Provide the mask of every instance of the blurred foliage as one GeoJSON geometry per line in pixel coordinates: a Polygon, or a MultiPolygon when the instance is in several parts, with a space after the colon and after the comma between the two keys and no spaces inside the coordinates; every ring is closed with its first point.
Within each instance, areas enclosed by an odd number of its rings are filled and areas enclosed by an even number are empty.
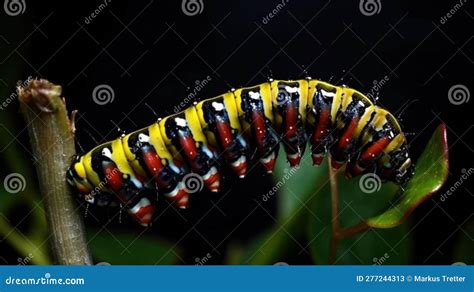
{"type": "MultiPolygon", "coordinates": [[[[444,124],[437,128],[417,162],[415,175],[404,190],[392,183],[383,183],[375,193],[364,193],[359,185],[361,178],[346,179],[340,170],[338,174],[338,183],[340,206],[340,224],[344,229],[364,221],[375,228],[399,227],[388,229],[375,229],[341,240],[338,245],[336,264],[375,264],[383,262],[389,264],[408,264],[411,249],[411,238],[407,223],[402,224],[404,219],[424,200],[441,187],[447,177],[448,167],[446,132],[444,124]]],[[[310,156],[307,152],[302,160],[302,164],[293,175],[283,158],[278,160],[274,177],[276,185],[282,185],[278,192],[279,202],[283,205],[276,225],[252,243],[246,253],[242,256],[241,263],[258,264],[272,264],[282,261],[294,251],[307,252],[308,247],[315,263],[328,264],[331,229],[331,206],[327,159],[318,167],[314,167],[308,163],[310,156]]]]}

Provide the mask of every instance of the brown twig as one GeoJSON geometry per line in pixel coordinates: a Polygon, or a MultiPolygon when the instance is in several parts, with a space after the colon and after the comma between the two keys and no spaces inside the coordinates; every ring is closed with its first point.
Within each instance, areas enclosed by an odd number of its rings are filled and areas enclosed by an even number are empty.
{"type": "Polygon", "coordinates": [[[53,84],[46,80],[30,80],[25,87],[18,88],[18,94],[20,102],[20,107],[26,122],[33,152],[41,192],[44,197],[44,204],[51,234],[51,247],[57,263],[65,265],[88,265],[93,263],[87,247],[83,223],[81,218],[76,211],[76,207],[69,191],[65,178],[65,172],[75,151],[74,138],[64,101],[61,97],[61,87],[53,84]]]}

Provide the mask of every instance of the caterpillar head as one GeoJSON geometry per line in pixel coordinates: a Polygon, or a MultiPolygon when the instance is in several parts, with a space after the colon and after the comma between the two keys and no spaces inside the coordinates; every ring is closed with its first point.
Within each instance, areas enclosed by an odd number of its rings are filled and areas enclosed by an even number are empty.
{"type": "Polygon", "coordinates": [[[82,158],[78,156],[75,156],[69,168],[66,173],[66,179],[68,183],[72,188],[76,192],[80,194],[86,194],[92,191],[93,188],[87,178],[86,171],[82,162],[82,158]]]}

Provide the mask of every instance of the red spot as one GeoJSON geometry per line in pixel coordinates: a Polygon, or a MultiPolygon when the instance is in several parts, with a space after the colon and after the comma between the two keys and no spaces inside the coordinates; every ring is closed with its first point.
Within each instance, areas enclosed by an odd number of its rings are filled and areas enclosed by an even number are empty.
{"type": "Polygon", "coordinates": [[[103,167],[103,171],[106,178],[107,183],[110,188],[115,191],[119,191],[122,186],[123,182],[122,178],[122,174],[116,166],[115,163],[107,163],[107,166],[103,167]]]}
{"type": "Polygon", "coordinates": [[[298,112],[296,107],[292,104],[288,104],[287,107],[286,113],[285,132],[285,136],[288,140],[296,135],[296,130],[298,118],[298,112]]]}
{"type": "Polygon", "coordinates": [[[220,176],[219,172],[216,172],[216,173],[212,175],[207,179],[204,182],[205,186],[211,191],[213,192],[217,192],[219,191],[220,183],[220,176]]]}
{"type": "Polygon", "coordinates": [[[148,205],[146,206],[140,207],[138,211],[134,213],[130,214],[136,222],[137,221],[140,225],[145,226],[149,226],[150,223],[153,216],[154,210],[155,212],[155,207],[152,205],[148,205]]]}
{"type": "Polygon", "coordinates": [[[183,196],[177,201],[176,200],[176,204],[179,208],[183,209],[186,209],[188,207],[189,203],[189,195],[187,194],[183,196]]]}
{"type": "Polygon", "coordinates": [[[267,173],[272,173],[276,160],[275,158],[271,158],[269,161],[265,162],[264,163],[261,159],[261,162],[263,165],[267,173]]]}
{"type": "Polygon", "coordinates": [[[299,165],[301,159],[301,155],[298,154],[297,156],[292,158],[293,157],[287,156],[287,159],[291,167],[295,167],[295,166],[299,165]]]}
{"type": "Polygon", "coordinates": [[[262,113],[256,112],[252,112],[252,118],[255,134],[257,146],[261,154],[264,152],[264,141],[265,143],[266,134],[265,121],[263,116],[262,113]]]}
{"type": "Polygon", "coordinates": [[[359,119],[357,116],[356,118],[352,119],[348,127],[344,133],[339,140],[338,145],[339,150],[343,150],[347,148],[348,147],[350,142],[352,139],[352,135],[357,126],[359,119]]]}
{"type": "Polygon", "coordinates": [[[319,144],[321,139],[327,128],[329,121],[329,108],[326,108],[322,110],[320,114],[318,123],[312,138],[312,146],[316,148],[319,144]]]}
{"type": "Polygon", "coordinates": [[[370,161],[374,159],[376,157],[387,147],[391,140],[389,137],[383,137],[377,141],[372,144],[368,149],[361,154],[361,159],[365,161],[370,161]]]}
{"type": "Polygon", "coordinates": [[[232,133],[229,123],[220,121],[218,121],[216,125],[219,136],[218,134],[221,144],[225,150],[226,149],[231,146],[233,140],[232,133]]]}
{"type": "Polygon", "coordinates": [[[189,161],[194,161],[197,156],[197,150],[195,141],[192,136],[186,136],[180,135],[180,138],[179,138],[181,146],[182,146],[185,154],[189,161]]]}
{"type": "Polygon", "coordinates": [[[157,154],[155,150],[153,150],[155,149],[143,152],[143,159],[146,166],[151,175],[155,177],[158,177],[159,172],[160,173],[163,166],[160,158],[157,154]]]}
{"type": "Polygon", "coordinates": [[[335,160],[331,159],[331,164],[332,168],[336,169],[336,170],[338,169],[344,165],[344,163],[339,162],[335,160]]]}
{"type": "Polygon", "coordinates": [[[324,156],[322,155],[317,155],[319,156],[313,155],[312,156],[312,160],[314,165],[319,165],[321,164],[323,159],[324,159],[324,156]]]}
{"type": "Polygon", "coordinates": [[[239,164],[240,165],[232,166],[232,167],[235,172],[240,178],[244,178],[246,176],[247,170],[247,165],[248,167],[247,161],[245,161],[239,164]]]}

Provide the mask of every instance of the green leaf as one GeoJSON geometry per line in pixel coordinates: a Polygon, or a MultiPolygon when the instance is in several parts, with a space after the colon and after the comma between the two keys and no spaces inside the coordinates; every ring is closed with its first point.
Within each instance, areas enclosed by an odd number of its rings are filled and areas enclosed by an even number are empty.
{"type": "Polygon", "coordinates": [[[313,166],[309,149],[308,148],[301,160],[300,166],[296,168],[291,168],[286,160],[286,155],[283,149],[280,149],[279,158],[275,166],[273,178],[275,187],[281,185],[278,189],[278,200],[279,212],[278,217],[280,220],[284,220],[294,216],[300,209],[304,208],[304,203],[316,195],[319,189],[328,182],[328,177],[327,164],[326,160],[319,166],[313,166]]]}
{"type": "Polygon", "coordinates": [[[397,204],[383,213],[367,220],[367,224],[376,228],[388,228],[396,226],[402,223],[416,207],[438,190],[443,185],[447,178],[448,172],[448,150],[446,132],[446,126],[442,123],[436,130],[427,145],[424,151],[416,163],[415,173],[413,177],[409,182],[402,197],[397,204]]]}
{"type": "Polygon", "coordinates": [[[87,233],[89,244],[95,263],[104,262],[114,265],[158,265],[156,264],[167,265],[178,263],[178,252],[171,244],[150,236],[143,234],[115,233],[104,229],[97,231],[90,228],[87,233]]]}

